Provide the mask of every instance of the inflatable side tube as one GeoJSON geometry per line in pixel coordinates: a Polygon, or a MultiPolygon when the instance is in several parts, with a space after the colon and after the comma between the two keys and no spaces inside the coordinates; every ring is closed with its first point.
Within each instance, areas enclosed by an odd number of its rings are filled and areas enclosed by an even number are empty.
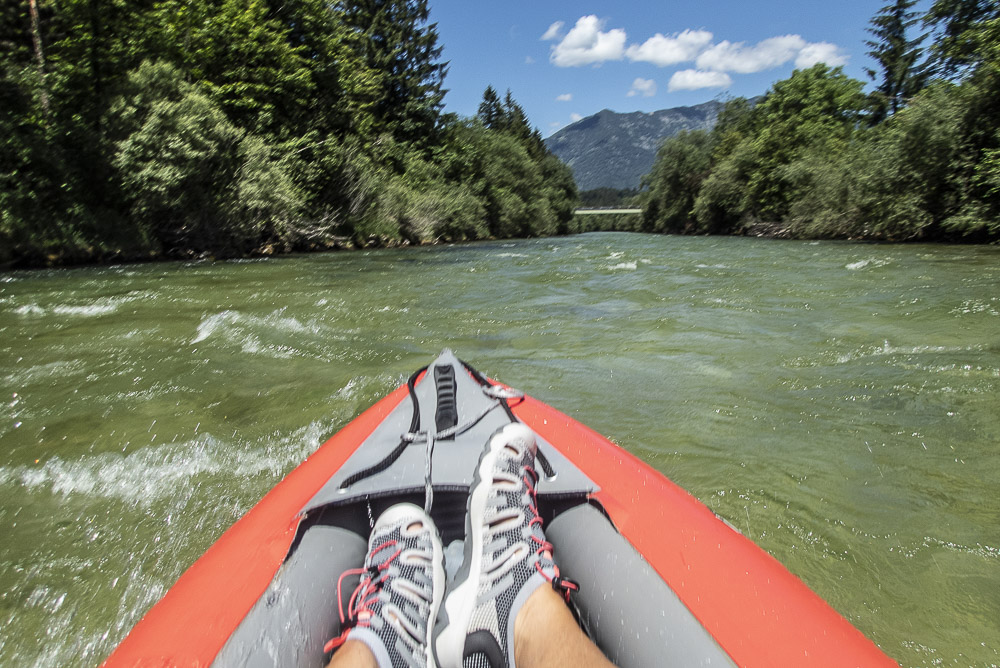
{"type": "Polygon", "coordinates": [[[734,663],[662,579],[617,531],[597,508],[584,504],[558,515],[546,528],[546,536],[555,545],[555,557],[562,573],[580,583],[582,589],[571,598],[578,607],[581,623],[609,659],[619,668],[643,668],[651,666],[693,666],[734,667],[734,663]]]}

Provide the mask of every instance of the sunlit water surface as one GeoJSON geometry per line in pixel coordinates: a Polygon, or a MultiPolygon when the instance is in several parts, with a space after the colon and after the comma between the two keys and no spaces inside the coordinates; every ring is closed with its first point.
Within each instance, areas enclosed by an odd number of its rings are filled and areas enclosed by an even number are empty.
{"type": "Polygon", "coordinates": [[[0,666],[97,664],[197,556],[322,441],[447,346],[482,369],[576,417],[650,462],[772,553],[904,666],[997,666],[1000,655],[1000,247],[891,246],[606,234],[568,238],[320,255],[263,261],[131,266],[0,274],[0,666]]]}

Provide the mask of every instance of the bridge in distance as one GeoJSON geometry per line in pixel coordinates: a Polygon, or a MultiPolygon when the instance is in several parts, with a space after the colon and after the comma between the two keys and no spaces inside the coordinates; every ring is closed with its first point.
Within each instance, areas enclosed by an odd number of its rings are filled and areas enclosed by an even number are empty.
{"type": "Polygon", "coordinates": [[[596,215],[619,214],[642,214],[642,208],[578,208],[573,212],[578,215],[596,215]]]}

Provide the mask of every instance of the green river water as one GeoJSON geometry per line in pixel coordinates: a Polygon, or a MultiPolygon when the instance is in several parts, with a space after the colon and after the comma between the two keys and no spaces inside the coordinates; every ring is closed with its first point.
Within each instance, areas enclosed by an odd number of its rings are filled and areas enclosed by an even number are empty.
{"type": "Polygon", "coordinates": [[[476,367],[567,412],[651,463],[773,554],[903,666],[998,666],[1000,652],[1000,247],[877,245],[589,233],[580,237],[316,255],[260,261],[159,264],[0,274],[0,666],[96,665],[197,556],[290,470],[340,427],[448,346],[476,367]]]}

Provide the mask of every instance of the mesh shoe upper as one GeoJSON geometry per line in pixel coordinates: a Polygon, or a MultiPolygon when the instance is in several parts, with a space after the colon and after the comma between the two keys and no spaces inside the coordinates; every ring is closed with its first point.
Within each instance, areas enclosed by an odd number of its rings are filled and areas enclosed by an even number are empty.
{"type": "Polygon", "coordinates": [[[411,504],[398,504],[386,510],[375,523],[369,542],[369,551],[363,568],[347,572],[340,578],[352,574],[361,574],[361,581],[350,598],[346,613],[341,609],[341,619],[346,631],[326,645],[327,652],[348,640],[361,641],[369,647],[381,668],[422,668],[433,665],[429,648],[433,623],[441,602],[444,586],[443,553],[441,543],[433,523],[423,510],[411,504]]]}
{"type": "Polygon", "coordinates": [[[537,447],[533,433],[521,423],[512,423],[497,432],[489,441],[477,467],[468,503],[465,560],[448,593],[435,639],[435,651],[441,668],[496,668],[514,665],[513,638],[514,620],[525,601],[538,587],[559,577],[558,569],[552,560],[552,546],[545,539],[535,497],[536,474],[533,467],[537,447]]]}

